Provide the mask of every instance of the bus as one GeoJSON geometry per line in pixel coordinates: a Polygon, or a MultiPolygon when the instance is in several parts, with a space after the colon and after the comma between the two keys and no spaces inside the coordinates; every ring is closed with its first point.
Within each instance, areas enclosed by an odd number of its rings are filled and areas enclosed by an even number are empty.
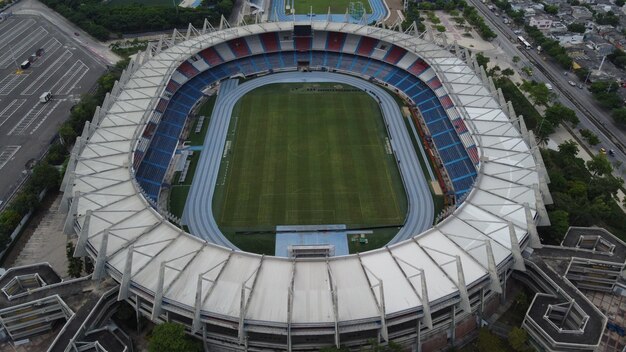
{"type": "Polygon", "coordinates": [[[521,36],[518,36],[518,40],[526,49],[530,49],[532,48],[530,44],[521,36]]]}

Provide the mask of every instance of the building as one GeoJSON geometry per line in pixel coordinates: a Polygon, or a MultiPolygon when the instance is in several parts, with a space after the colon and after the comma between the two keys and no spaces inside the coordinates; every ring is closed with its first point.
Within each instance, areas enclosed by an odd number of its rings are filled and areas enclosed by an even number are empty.
{"type": "Polygon", "coordinates": [[[529,19],[528,25],[532,27],[535,27],[541,30],[543,30],[550,29],[553,23],[553,20],[545,16],[534,16],[529,19]]]}
{"type": "Polygon", "coordinates": [[[559,42],[561,46],[582,44],[584,41],[584,35],[582,34],[573,34],[567,33],[569,34],[559,34],[555,35],[555,37],[559,42]]]}
{"type": "Polygon", "coordinates": [[[585,7],[581,6],[572,6],[571,9],[571,14],[574,19],[579,20],[590,20],[593,18],[593,14],[590,10],[585,7]]]}

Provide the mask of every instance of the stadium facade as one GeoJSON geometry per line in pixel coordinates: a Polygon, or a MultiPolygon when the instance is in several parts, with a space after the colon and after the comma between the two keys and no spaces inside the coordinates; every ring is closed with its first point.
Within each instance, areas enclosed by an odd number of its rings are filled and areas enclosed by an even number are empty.
{"type": "Polygon", "coordinates": [[[429,33],[401,32],[358,24],[319,22],[303,25],[290,22],[271,22],[216,30],[208,25],[201,29],[190,27],[186,33],[175,32],[134,59],[76,143],[62,186],[65,195],[61,207],[68,212],[65,231],[78,235],[76,256],[90,255],[95,261],[94,280],[109,276],[120,284],[118,300],[126,300],[154,321],[173,321],[182,323],[214,350],[268,350],[305,351],[327,346],[357,347],[376,341],[392,341],[421,350],[438,350],[470,336],[482,318],[495,310],[513,271],[524,272],[527,265],[522,253],[541,246],[535,225],[549,222],[544,204],[551,201],[547,186],[548,179],[534,137],[467,50],[438,41],[429,33]],[[434,227],[405,241],[358,255],[312,259],[289,259],[245,253],[205,242],[173,225],[155,205],[187,115],[206,87],[231,76],[249,76],[301,69],[334,71],[358,76],[396,90],[419,110],[456,191],[457,209],[434,227]]]}

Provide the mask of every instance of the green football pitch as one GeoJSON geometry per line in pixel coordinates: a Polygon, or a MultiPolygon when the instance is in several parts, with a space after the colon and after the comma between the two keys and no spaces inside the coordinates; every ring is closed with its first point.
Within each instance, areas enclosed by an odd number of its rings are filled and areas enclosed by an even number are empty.
{"type": "MultiPolygon", "coordinates": [[[[361,2],[365,10],[368,14],[372,13],[372,10],[368,0],[298,0],[294,0],[295,10],[296,14],[308,14],[311,10],[311,6],[314,14],[327,14],[330,6],[331,14],[344,14],[349,7],[351,2],[358,3],[356,2],[361,2]]],[[[285,3],[291,3],[291,0],[286,0],[285,3]]]]}
{"type": "Polygon", "coordinates": [[[345,224],[352,228],[402,225],[407,211],[406,197],[394,157],[391,153],[387,134],[378,104],[367,94],[350,86],[328,83],[306,84],[294,83],[267,85],[254,90],[242,97],[233,110],[225,155],[222,161],[214,199],[214,216],[224,232],[271,230],[277,225],[314,224],[345,224]]]}

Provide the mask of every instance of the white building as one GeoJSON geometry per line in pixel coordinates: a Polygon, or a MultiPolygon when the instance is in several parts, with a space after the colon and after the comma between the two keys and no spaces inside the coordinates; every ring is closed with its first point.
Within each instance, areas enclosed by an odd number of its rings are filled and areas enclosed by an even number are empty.
{"type": "Polygon", "coordinates": [[[532,27],[535,27],[542,30],[546,29],[550,29],[551,25],[552,26],[553,22],[552,20],[546,17],[540,16],[535,16],[531,17],[528,24],[532,27]]]}

